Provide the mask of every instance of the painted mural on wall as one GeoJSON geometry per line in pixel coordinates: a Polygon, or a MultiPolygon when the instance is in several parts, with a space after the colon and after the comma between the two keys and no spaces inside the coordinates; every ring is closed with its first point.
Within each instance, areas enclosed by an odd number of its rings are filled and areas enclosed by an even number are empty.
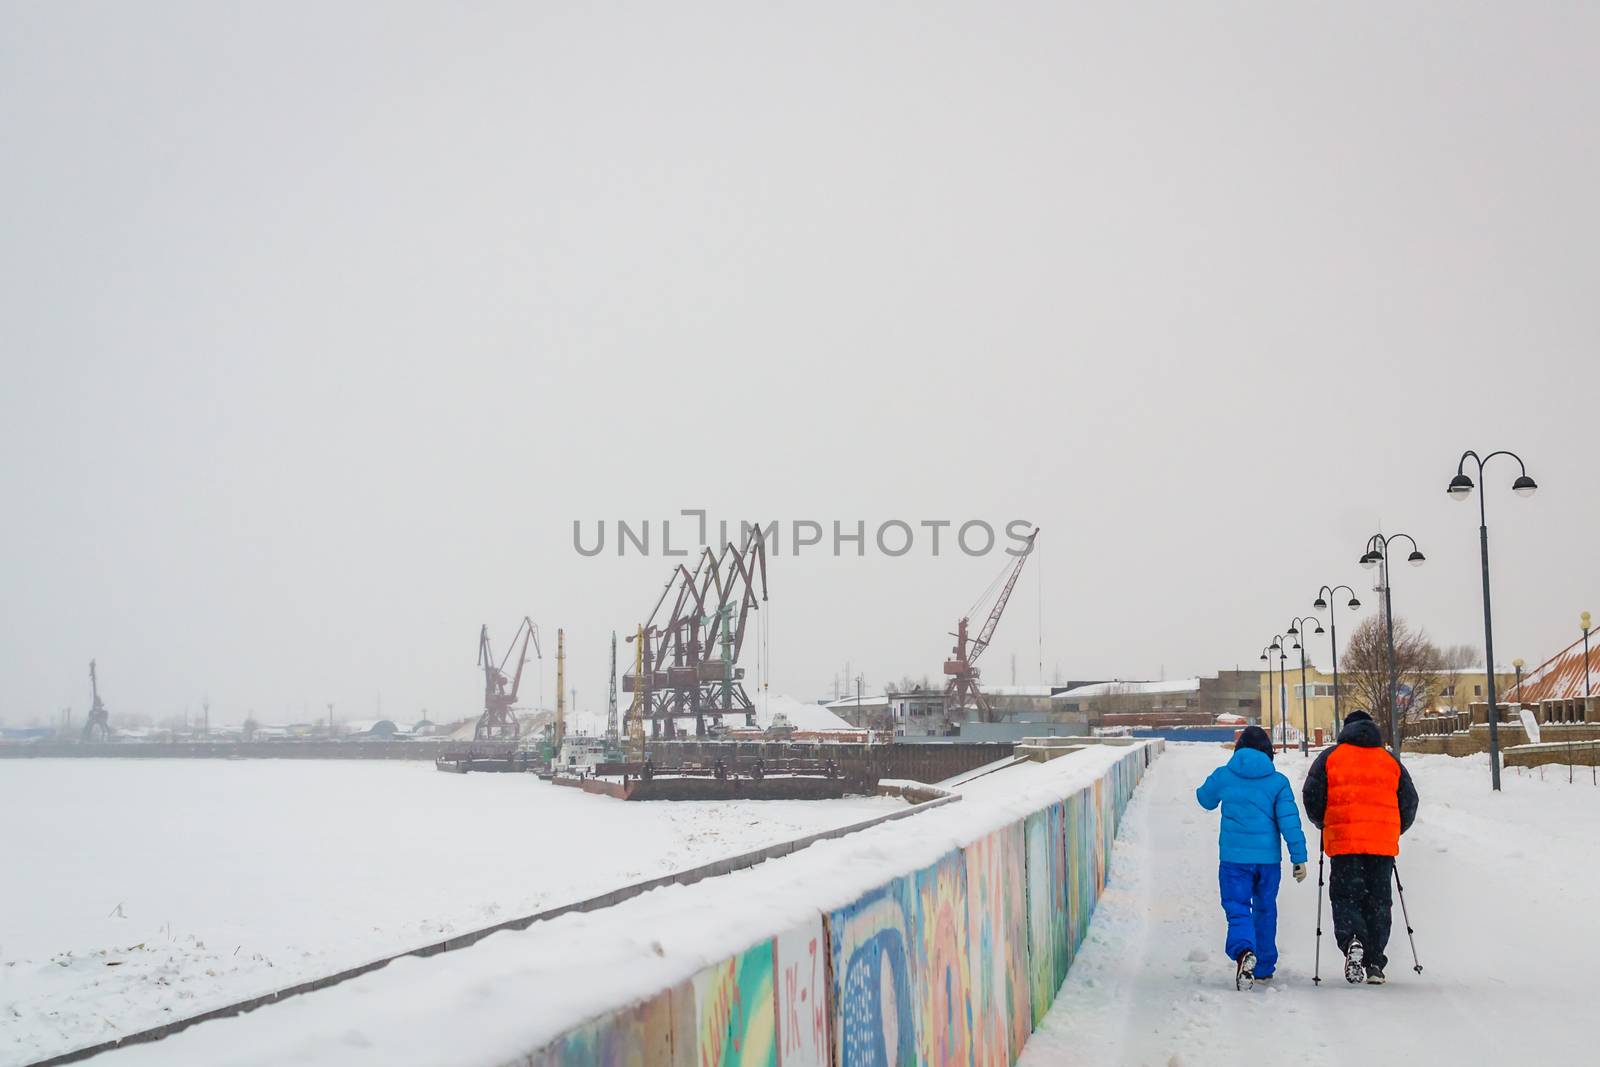
{"type": "Polygon", "coordinates": [[[767,939],[736,956],[700,971],[692,980],[696,1012],[696,1063],[701,1067],[776,1067],[777,1055],[773,941],[767,939]]]}
{"type": "Polygon", "coordinates": [[[917,1058],[915,964],[917,959],[916,936],[915,875],[898,878],[829,915],[828,924],[833,979],[832,988],[835,1043],[838,1067],[871,1067],[915,1063],[917,1058]]]}
{"type": "Polygon", "coordinates": [[[1049,814],[1047,809],[1029,814],[1024,821],[1025,873],[1028,943],[1028,962],[1032,1024],[1037,1026],[1051,1006],[1057,986],[1055,982],[1055,943],[1053,927],[1057,907],[1056,872],[1059,850],[1053,847],[1049,814]]]}
{"type": "Polygon", "coordinates": [[[1028,944],[1024,825],[1017,822],[977,841],[963,850],[967,866],[967,924],[972,1014],[973,1063],[979,1067],[1014,1063],[1033,1026],[1028,944]]]}
{"type": "Polygon", "coordinates": [[[916,873],[916,947],[919,952],[914,971],[918,981],[919,999],[917,1025],[920,1062],[935,1067],[971,1067],[972,1007],[968,953],[968,902],[967,871],[962,851],[952,851],[932,866],[916,873]]]}
{"type": "Polygon", "coordinates": [[[532,1058],[532,1067],[592,1067],[597,1064],[619,1067],[692,1067],[696,1063],[692,1041],[683,1041],[675,1048],[674,1035],[692,1035],[695,1027],[695,1001],[693,987],[686,981],[643,1002],[625,1007],[568,1032],[532,1058]]]}
{"type": "Polygon", "coordinates": [[[1150,750],[1136,748],[1091,785],[947,855],[928,868],[893,879],[850,904],[750,948],[641,1003],[633,1004],[571,1030],[528,1060],[533,1067],[568,1067],[597,1064],[633,1067],[895,1067],[916,1064],[1010,1067],[1050,1006],[1084,938],[1101,891],[1123,809],[1149,763],[1150,750]]]}
{"type": "Polygon", "coordinates": [[[830,1060],[830,1032],[827,946],[820,917],[776,938],[774,942],[774,975],[777,999],[777,1067],[828,1067],[830,1060]]]}

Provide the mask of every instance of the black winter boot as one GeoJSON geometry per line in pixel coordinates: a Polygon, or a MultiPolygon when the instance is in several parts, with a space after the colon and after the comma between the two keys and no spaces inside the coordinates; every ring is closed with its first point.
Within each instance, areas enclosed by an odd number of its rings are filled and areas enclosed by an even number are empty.
{"type": "Polygon", "coordinates": [[[1364,949],[1359,939],[1352,938],[1346,951],[1345,974],[1347,981],[1353,984],[1361,984],[1367,980],[1367,973],[1363,963],[1364,957],[1364,949]]]}
{"type": "Polygon", "coordinates": [[[1256,957],[1252,950],[1245,949],[1237,958],[1236,989],[1244,989],[1247,983],[1253,987],[1254,981],[1253,969],[1256,964],[1256,957]]]}

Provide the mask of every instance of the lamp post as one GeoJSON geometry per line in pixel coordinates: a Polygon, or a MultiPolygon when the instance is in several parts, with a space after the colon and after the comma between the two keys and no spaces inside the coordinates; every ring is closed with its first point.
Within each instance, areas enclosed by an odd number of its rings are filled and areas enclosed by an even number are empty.
{"type": "Polygon", "coordinates": [[[1264,647],[1260,660],[1268,663],[1268,675],[1266,688],[1268,697],[1268,719],[1267,730],[1269,738],[1274,727],[1273,706],[1273,685],[1271,661],[1269,654],[1276,645],[1264,647]]]}
{"type": "MultiPolygon", "coordinates": [[[[1589,658],[1589,636],[1591,629],[1591,614],[1587,611],[1583,611],[1580,616],[1580,626],[1583,632],[1585,699],[1582,721],[1588,722],[1590,713],[1591,677],[1589,658]]],[[[1591,759],[1591,770],[1592,784],[1600,784],[1600,770],[1597,770],[1597,761],[1591,759]]]]}
{"type": "Polygon", "coordinates": [[[1379,533],[1368,539],[1366,552],[1358,561],[1365,567],[1369,568],[1380,567],[1380,589],[1384,598],[1388,652],[1389,684],[1390,747],[1398,760],[1401,754],[1400,710],[1398,706],[1398,685],[1389,564],[1389,544],[1402,538],[1410,543],[1413,548],[1406,561],[1414,566],[1421,566],[1426,560],[1411,535],[1402,533],[1387,536],[1379,533]]]}
{"type": "MultiPolygon", "coordinates": [[[[1282,747],[1287,748],[1287,724],[1288,706],[1284,666],[1286,662],[1287,652],[1281,645],[1287,635],[1279,634],[1274,636],[1273,642],[1268,649],[1278,652],[1279,660],[1279,705],[1281,709],[1279,719],[1282,747]]],[[[1296,641],[1295,648],[1299,648],[1300,644],[1296,641]]]]}
{"type": "MultiPolygon", "coordinates": [[[[1497,730],[1497,699],[1495,683],[1495,662],[1493,652],[1488,540],[1484,497],[1480,492],[1480,547],[1485,636],[1491,776],[1493,791],[1500,791],[1500,763],[1497,730]]],[[[1527,473],[1525,463],[1514,453],[1500,449],[1481,458],[1474,450],[1467,450],[1460,458],[1457,473],[1448,484],[1447,493],[1454,499],[1463,500],[1473,492],[1474,480],[1464,470],[1468,458],[1476,462],[1480,481],[1487,462],[1499,456],[1515,459],[1519,464],[1520,474],[1512,483],[1512,490],[1519,496],[1531,496],[1538,488],[1537,484],[1527,473]]]]}
{"type": "MultiPolygon", "coordinates": [[[[1591,616],[1589,611],[1583,611],[1580,616],[1580,624],[1583,634],[1584,662],[1585,676],[1584,680],[1585,684],[1584,689],[1586,700],[1591,696],[1591,687],[1589,663],[1589,636],[1591,629],[1591,616]]],[[[1586,705],[1584,718],[1587,719],[1588,709],[1586,705]]]]}
{"type": "Polygon", "coordinates": [[[1304,645],[1306,637],[1313,635],[1321,635],[1325,632],[1319,620],[1314,617],[1298,617],[1292,620],[1287,635],[1296,637],[1300,655],[1300,671],[1302,706],[1302,740],[1300,748],[1304,757],[1309,758],[1308,692],[1306,678],[1306,659],[1304,645]],[[1309,634],[1301,634],[1300,628],[1307,622],[1314,624],[1316,628],[1309,634]]]}
{"type": "MultiPolygon", "coordinates": [[[[1331,612],[1329,624],[1334,694],[1335,730],[1342,724],[1337,658],[1336,612],[1331,612]]],[[[1351,595],[1347,606],[1353,611],[1359,609],[1361,605],[1354,592],[1347,584],[1330,587],[1324,584],[1319,591],[1317,598],[1313,604],[1314,610],[1320,611],[1330,608],[1330,599],[1342,589],[1351,595]]]]}

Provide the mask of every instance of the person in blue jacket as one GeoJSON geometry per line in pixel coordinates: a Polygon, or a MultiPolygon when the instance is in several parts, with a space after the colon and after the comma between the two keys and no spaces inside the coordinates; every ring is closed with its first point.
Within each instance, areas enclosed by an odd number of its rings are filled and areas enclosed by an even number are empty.
{"type": "Polygon", "coordinates": [[[1281,838],[1288,846],[1296,882],[1306,877],[1307,846],[1292,788],[1286,776],[1274,769],[1272,740],[1258,725],[1243,729],[1229,762],[1215,770],[1196,791],[1197,800],[1207,811],[1222,807],[1219,846],[1219,878],[1222,906],[1227,918],[1226,953],[1236,964],[1236,985],[1271,978],[1276,966],[1277,895],[1281,874],[1281,838]]]}

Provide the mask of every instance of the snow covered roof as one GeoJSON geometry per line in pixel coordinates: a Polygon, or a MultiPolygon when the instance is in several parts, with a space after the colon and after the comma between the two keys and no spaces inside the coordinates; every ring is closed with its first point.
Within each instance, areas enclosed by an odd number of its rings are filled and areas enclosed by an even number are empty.
{"type": "Polygon", "coordinates": [[[386,733],[396,732],[399,727],[391,720],[383,719],[373,720],[351,720],[337,723],[338,731],[345,734],[366,734],[375,732],[386,733]]]}
{"type": "Polygon", "coordinates": [[[859,698],[852,696],[832,701],[825,705],[820,705],[829,708],[850,709],[858,706],[865,707],[883,707],[887,705],[889,700],[887,695],[864,695],[859,698]]]}
{"type": "Polygon", "coordinates": [[[857,729],[824,706],[807,703],[779,694],[769,693],[764,701],[759,697],[755,698],[757,724],[764,729],[770,726],[775,716],[781,712],[797,730],[810,732],[827,731],[851,731],[857,729]]]}
{"type": "Polygon", "coordinates": [[[1581,635],[1573,643],[1537,667],[1524,673],[1521,685],[1512,687],[1502,700],[1530,703],[1553,699],[1577,699],[1585,696],[1586,676],[1591,693],[1600,691],[1600,636],[1590,637],[1587,658],[1584,652],[1584,639],[1581,635]]]}
{"type": "Polygon", "coordinates": [[[999,685],[981,684],[980,688],[988,696],[1036,697],[1052,697],[1054,687],[1047,685],[999,685]]]}
{"type": "Polygon", "coordinates": [[[1200,689],[1200,678],[1192,678],[1165,681],[1117,681],[1098,683],[1079,687],[1055,694],[1053,699],[1080,699],[1112,695],[1145,695],[1196,692],[1200,689]]]}

